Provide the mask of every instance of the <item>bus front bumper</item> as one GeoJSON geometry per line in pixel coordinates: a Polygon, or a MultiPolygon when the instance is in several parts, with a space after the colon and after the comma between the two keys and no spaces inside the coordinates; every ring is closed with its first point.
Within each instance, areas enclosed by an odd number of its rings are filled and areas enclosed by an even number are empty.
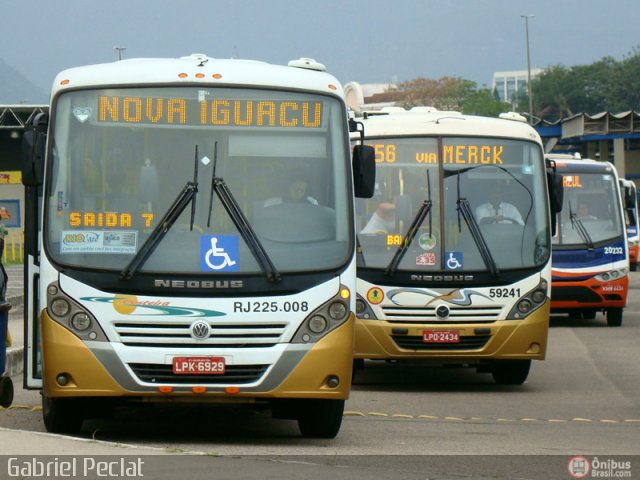
{"type": "Polygon", "coordinates": [[[458,362],[471,363],[497,359],[530,359],[541,360],[545,359],[549,322],[549,300],[523,320],[503,320],[487,323],[451,323],[444,325],[440,323],[390,323],[383,320],[371,320],[357,319],[356,328],[355,359],[380,359],[431,360],[435,362],[450,363],[458,362]],[[439,331],[453,330],[458,332],[461,341],[456,343],[426,343],[422,341],[424,332],[431,330],[439,331]]]}
{"type": "Polygon", "coordinates": [[[552,313],[567,313],[577,309],[584,310],[600,310],[610,308],[624,308],[627,302],[628,282],[629,284],[628,275],[624,277],[604,283],[598,281],[591,277],[585,280],[552,281],[551,308],[552,313]]]}
{"type": "MultiPolygon", "coordinates": [[[[247,385],[239,384],[207,384],[206,377],[196,384],[170,383],[141,383],[131,369],[122,362],[109,342],[84,342],[67,329],[50,318],[45,312],[42,316],[44,395],[48,397],[137,397],[152,401],[167,399],[174,401],[228,402],[249,403],[258,399],[293,398],[345,399],[349,396],[352,373],[354,316],[311,346],[288,344],[278,362],[270,367],[259,382],[247,385]],[[57,380],[61,374],[66,378],[63,386],[57,380]],[[339,383],[334,387],[335,380],[336,376],[339,383]]],[[[203,352],[199,351],[191,355],[202,356],[203,352]]]]}

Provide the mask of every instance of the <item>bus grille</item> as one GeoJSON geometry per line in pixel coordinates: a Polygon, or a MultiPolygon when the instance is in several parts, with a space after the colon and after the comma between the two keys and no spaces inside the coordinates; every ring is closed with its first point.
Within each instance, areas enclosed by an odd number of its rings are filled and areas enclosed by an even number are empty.
{"type": "Polygon", "coordinates": [[[491,337],[491,335],[463,336],[460,337],[460,342],[456,343],[443,343],[437,342],[425,343],[421,336],[413,336],[395,335],[391,336],[399,348],[410,350],[469,350],[480,349],[484,347],[491,337]]]}
{"type": "Polygon", "coordinates": [[[227,365],[225,369],[225,373],[220,375],[208,375],[204,374],[192,375],[181,375],[174,374],[172,365],[156,364],[140,364],[134,363],[128,365],[141,381],[150,383],[175,384],[194,384],[204,385],[223,384],[245,384],[258,381],[264,374],[269,365],[227,365]]]}
{"type": "Polygon", "coordinates": [[[448,318],[444,319],[439,318],[435,313],[437,306],[417,307],[410,307],[388,306],[382,308],[388,322],[393,323],[422,323],[427,324],[436,323],[440,324],[449,323],[491,323],[499,320],[502,309],[500,306],[477,307],[471,306],[449,306],[450,312],[448,318]]]}
{"type": "Polygon", "coordinates": [[[582,303],[598,303],[602,301],[602,298],[596,293],[589,288],[581,286],[552,286],[551,297],[552,301],[574,301],[582,303]]]}
{"type": "Polygon", "coordinates": [[[206,348],[236,348],[269,347],[278,344],[288,324],[285,323],[233,323],[209,322],[210,334],[208,338],[199,340],[194,339],[191,335],[191,326],[194,320],[179,320],[173,319],[165,321],[150,321],[140,320],[114,321],[113,326],[123,344],[129,346],[206,348]]]}

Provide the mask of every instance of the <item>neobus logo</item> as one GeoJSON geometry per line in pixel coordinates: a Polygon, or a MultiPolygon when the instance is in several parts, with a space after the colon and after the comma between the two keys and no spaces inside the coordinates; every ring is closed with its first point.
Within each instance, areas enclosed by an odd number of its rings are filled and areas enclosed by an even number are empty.
{"type": "Polygon", "coordinates": [[[244,284],[242,280],[234,280],[230,281],[226,280],[209,280],[205,281],[193,280],[176,280],[154,279],[154,286],[164,288],[174,288],[197,289],[226,289],[243,288],[244,284]]]}
{"type": "Polygon", "coordinates": [[[436,281],[451,281],[455,282],[470,281],[474,279],[474,275],[427,275],[413,274],[409,277],[411,281],[425,281],[429,282],[436,281]]]}

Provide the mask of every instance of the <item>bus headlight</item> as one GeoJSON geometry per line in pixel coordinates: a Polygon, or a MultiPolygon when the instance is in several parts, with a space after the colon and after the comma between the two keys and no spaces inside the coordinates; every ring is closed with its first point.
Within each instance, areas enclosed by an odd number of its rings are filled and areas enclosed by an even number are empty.
{"type": "Polygon", "coordinates": [[[60,317],[65,317],[69,313],[70,309],[69,302],[61,298],[57,298],[51,302],[51,311],[55,316],[60,317]]]}
{"type": "Polygon", "coordinates": [[[535,303],[541,303],[545,300],[546,296],[546,292],[541,289],[536,289],[532,294],[532,298],[535,303]]]}
{"type": "Polygon", "coordinates": [[[624,268],[608,271],[595,276],[595,279],[601,282],[606,282],[619,279],[627,275],[628,273],[628,269],[624,268]]]}
{"type": "Polygon", "coordinates": [[[68,330],[72,332],[81,339],[87,341],[107,341],[107,337],[93,316],[82,306],[74,301],[63,292],[56,281],[47,286],[47,301],[49,317],[54,321],[68,330]]]}
{"type": "Polygon", "coordinates": [[[518,320],[522,319],[541,306],[544,305],[547,299],[548,283],[546,280],[542,279],[536,288],[528,292],[519,299],[509,313],[507,317],[508,320],[518,320]]]}
{"type": "Polygon", "coordinates": [[[92,322],[90,317],[86,313],[82,312],[78,312],[72,317],[71,322],[72,327],[77,330],[81,332],[87,330],[91,326],[92,322]]]}
{"type": "Polygon", "coordinates": [[[327,321],[323,316],[319,315],[315,315],[311,317],[308,323],[309,329],[314,333],[320,333],[326,329],[327,325],[327,321]]]}
{"type": "Polygon", "coordinates": [[[368,320],[372,319],[377,321],[377,318],[368,302],[365,300],[358,294],[356,298],[356,312],[357,318],[368,320]]]}
{"type": "Polygon", "coordinates": [[[312,343],[319,340],[328,333],[343,324],[348,320],[350,312],[348,304],[343,300],[351,295],[344,296],[346,287],[341,286],[340,290],[337,295],[310,313],[295,333],[291,341],[293,343],[312,343]]]}
{"type": "Polygon", "coordinates": [[[347,313],[347,308],[345,304],[337,301],[332,303],[329,308],[329,314],[332,319],[337,320],[344,318],[347,313]]]}
{"type": "Polygon", "coordinates": [[[519,301],[517,305],[518,310],[522,313],[526,314],[530,311],[533,305],[532,305],[531,301],[525,298],[525,299],[519,301]]]}

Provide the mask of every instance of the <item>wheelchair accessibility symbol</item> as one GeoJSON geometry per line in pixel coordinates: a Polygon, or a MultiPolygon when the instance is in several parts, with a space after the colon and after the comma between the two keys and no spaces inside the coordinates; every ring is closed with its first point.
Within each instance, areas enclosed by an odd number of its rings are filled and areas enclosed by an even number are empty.
{"type": "Polygon", "coordinates": [[[239,244],[237,236],[202,236],[200,240],[200,259],[201,271],[238,271],[238,260],[239,244]]]}
{"type": "Polygon", "coordinates": [[[445,259],[446,265],[446,270],[455,270],[463,268],[463,252],[445,252],[446,260],[445,259]]]}

